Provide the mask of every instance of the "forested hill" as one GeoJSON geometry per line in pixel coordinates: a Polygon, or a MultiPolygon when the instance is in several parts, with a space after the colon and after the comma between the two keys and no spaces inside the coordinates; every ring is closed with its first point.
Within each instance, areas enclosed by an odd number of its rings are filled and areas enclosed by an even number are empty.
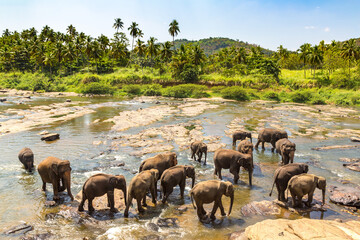
{"type": "MultiPolygon", "coordinates": [[[[257,47],[258,45],[245,42],[241,41],[237,41],[232,39],[219,37],[214,38],[210,37],[211,38],[201,39],[197,41],[184,39],[179,39],[175,40],[175,46],[177,49],[180,48],[181,44],[185,45],[189,43],[199,43],[201,48],[205,51],[204,52],[207,56],[215,53],[224,48],[235,46],[236,47],[243,47],[250,50],[252,46],[253,47],[257,47]]],[[[261,48],[264,54],[269,55],[274,52],[272,50],[261,48]]]]}

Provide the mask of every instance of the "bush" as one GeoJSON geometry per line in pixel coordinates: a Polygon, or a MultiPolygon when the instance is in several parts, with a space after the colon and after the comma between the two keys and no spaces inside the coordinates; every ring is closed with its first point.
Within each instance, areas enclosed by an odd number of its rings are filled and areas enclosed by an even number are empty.
{"type": "Polygon", "coordinates": [[[140,95],[141,93],[141,86],[139,85],[129,84],[131,85],[126,85],[122,87],[122,91],[126,92],[129,95],[140,95]]]}
{"type": "Polygon", "coordinates": [[[208,97],[208,95],[206,92],[207,88],[206,86],[191,84],[181,84],[183,85],[179,85],[170,87],[163,89],[162,95],[166,97],[185,98],[191,98],[189,97],[195,98],[208,97]]]}
{"type": "Polygon", "coordinates": [[[293,92],[290,97],[293,102],[300,103],[305,103],[309,101],[310,101],[310,100],[312,96],[310,92],[305,90],[300,90],[293,92]]]}
{"type": "Polygon", "coordinates": [[[98,75],[88,75],[84,77],[81,81],[82,84],[86,84],[96,82],[100,82],[100,79],[98,75]]]}
{"type": "Polygon", "coordinates": [[[245,101],[249,100],[249,97],[246,92],[243,88],[236,86],[232,86],[234,87],[228,87],[222,90],[221,93],[222,97],[226,99],[232,99],[240,101],[245,101]]]}
{"type": "Polygon", "coordinates": [[[280,101],[280,98],[278,93],[272,91],[268,91],[270,92],[266,92],[264,95],[264,98],[269,100],[280,101]]]}
{"type": "Polygon", "coordinates": [[[115,90],[115,89],[108,85],[102,84],[97,82],[93,82],[82,86],[82,88],[80,91],[81,93],[88,94],[113,94],[115,90]]]}
{"type": "Polygon", "coordinates": [[[179,76],[180,78],[180,80],[184,81],[186,83],[195,83],[199,81],[198,75],[199,75],[197,68],[197,67],[191,64],[186,64],[183,69],[179,76]]]}
{"type": "Polygon", "coordinates": [[[161,96],[161,92],[162,86],[159,84],[152,84],[150,85],[144,85],[142,88],[142,94],[146,96],[161,96]]]}

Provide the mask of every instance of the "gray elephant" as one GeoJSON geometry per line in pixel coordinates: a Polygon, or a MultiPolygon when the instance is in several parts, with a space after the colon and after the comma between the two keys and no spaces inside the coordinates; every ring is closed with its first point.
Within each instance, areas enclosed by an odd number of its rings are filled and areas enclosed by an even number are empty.
{"type": "Polygon", "coordinates": [[[272,128],[267,128],[260,130],[258,136],[258,140],[255,146],[256,150],[257,149],[259,144],[262,143],[262,149],[265,149],[265,145],[264,147],[265,142],[268,142],[272,144],[272,146],[271,151],[274,152],[275,147],[275,143],[280,139],[284,138],[288,138],[288,135],[286,131],[274,129],[272,128]]]}
{"type": "Polygon", "coordinates": [[[191,158],[195,160],[196,161],[195,153],[198,157],[198,162],[201,162],[202,155],[203,153],[205,154],[205,158],[204,165],[206,165],[207,155],[207,146],[204,142],[198,141],[194,141],[196,142],[191,143],[190,147],[191,151],[191,158]]]}
{"type": "Polygon", "coordinates": [[[88,201],[88,208],[89,212],[95,211],[92,204],[93,199],[102,195],[107,194],[108,206],[112,212],[116,212],[114,205],[114,188],[123,190],[125,204],[126,206],[126,194],[127,196],[126,187],[126,181],[123,175],[117,175],[105,174],[101,173],[92,176],[87,179],[83,186],[82,191],[82,199],[80,204],[78,208],[79,211],[84,211],[83,205],[87,199],[88,201]]]}
{"type": "Polygon", "coordinates": [[[156,169],[152,169],[148,170],[145,170],[141,172],[134,177],[132,179],[129,185],[128,190],[128,194],[126,207],[124,212],[124,216],[128,218],[128,212],[133,199],[135,198],[137,202],[137,207],[139,212],[144,212],[144,210],[141,206],[147,206],[146,201],[146,195],[149,190],[150,192],[152,197],[152,201],[155,205],[156,203],[157,194],[156,183],[159,175],[159,171],[156,169]],[[143,203],[141,204],[142,199],[143,203]]]}
{"type": "Polygon", "coordinates": [[[34,164],[34,155],[31,149],[29,148],[24,148],[19,152],[18,157],[20,161],[24,166],[24,167],[27,171],[32,172],[32,171],[34,167],[33,162],[34,164]]]}
{"type": "Polygon", "coordinates": [[[192,178],[192,187],[194,187],[195,177],[195,170],[193,166],[187,165],[178,165],[165,170],[160,179],[161,193],[162,191],[163,195],[162,202],[165,203],[169,195],[173,192],[173,188],[177,185],[179,185],[180,189],[181,198],[182,198],[184,197],[184,193],[186,180],[187,177],[192,178]]]}
{"type": "Polygon", "coordinates": [[[271,191],[269,195],[271,197],[272,193],[275,183],[278,193],[278,200],[281,201],[286,201],[285,196],[285,192],[289,181],[293,176],[308,172],[309,168],[307,164],[303,163],[292,163],[280,167],[276,170],[274,176],[274,180],[271,191]]]}
{"type": "Polygon", "coordinates": [[[155,156],[147,159],[142,162],[139,168],[139,172],[141,172],[145,170],[156,169],[160,172],[158,178],[159,180],[161,176],[164,171],[169,168],[173,166],[177,165],[177,157],[176,153],[170,152],[166,152],[168,153],[162,153],[155,156]]]}
{"type": "Polygon", "coordinates": [[[247,154],[252,154],[253,152],[253,145],[250,141],[246,140],[242,140],[239,144],[237,149],[240,153],[247,154]]]}
{"type": "Polygon", "coordinates": [[[61,160],[55,157],[48,157],[42,161],[38,166],[38,171],[41,177],[43,183],[42,188],[43,191],[46,191],[46,183],[52,183],[54,195],[53,196],[53,200],[59,200],[58,192],[64,191],[66,187],[69,197],[73,200],[73,196],[71,192],[71,171],[70,162],[67,160],[61,160]],[[60,182],[63,182],[61,187],[60,182]]]}
{"type": "Polygon", "coordinates": [[[308,194],[308,200],[306,204],[309,208],[310,207],[313,199],[313,195],[316,188],[318,188],[322,190],[322,205],[326,204],[325,203],[325,201],[326,179],[322,177],[311,174],[303,173],[305,174],[296,175],[291,178],[288,183],[288,188],[291,194],[292,198],[292,203],[293,207],[302,207],[302,197],[307,194],[308,194]]]}
{"type": "Polygon", "coordinates": [[[232,183],[228,182],[229,181],[225,182],[217,180],[210,180],[206,181],[203,181],[195,185],[190,192],[191,200],[195,209],[194,203],[194,199],[196,204],[197,214],[200,221],[203,221],[207,219],[206,212],[203,207],[203,204],[207,204],[210,203],[215,202],[212,210],[210,215],[210,219],[215,220],[215,213],[219,207],[221,212],[222,217],[226,215],[222,203],[221,199],[223,195],[231,198],[231,200],[228,215],[230,215],[232,208],[234,200],[234,189],[232,183]]]}
{"type": "Polygon", "coordinates": [[[221,169],[230,169],[230,174],[231,172],[234,176],[234,183],[236,184],[239,178],[239,174],[240,168],[241,166],[246,169],[249,173],[249,184],[251,187],[252,183],[252,173],[254,168],[253,159],[251,154],[243,154],[238,152],[238,151],[227,149],[219,149],[215,151],[214,158],[215,169],[214,172],[215,175],[218,175],[219,178],[222,179],[221,173],[221,169]]]}
{"type": "Polygon", "coordinates": [[[235,132],[234,132],[232,136],[233,142],[233,147],[236,147],[236,141],[239,140],[246,140],[244,139],[249,138],[252,143],[252,137],[251,132],[240,130],[235,132]]]}
{"type": "Polygon", "coordinates": [[[286,138],[282,138],[277,141],[275,145],[276,145],[276,152],[280,154],[282,158],[282,164],[285,165],[289,163],[293,163],[295,153],[296,149],[296,144],[292,142],[286,138]]]}

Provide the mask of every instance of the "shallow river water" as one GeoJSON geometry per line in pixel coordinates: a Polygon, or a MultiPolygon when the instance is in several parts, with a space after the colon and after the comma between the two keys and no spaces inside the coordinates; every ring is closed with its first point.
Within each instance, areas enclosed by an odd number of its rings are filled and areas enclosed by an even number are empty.
{"type": "MultiPolygon", "coordinates": [[[[68,120],[39,125],[26,130],[5,134],[0,130],[0,227],[3,231],[24,221],[32,225],[35,229],[25,234],[30,235],[48,233],[50,239],[128,239],[226,239],[232,232],[239,231],[258,221],[270,218],[288,218],[293,219],[304,217],[319,219],[356,219],[360,218],[343,211],[341,207],[331,203],[327,195],[327,212],[312,212],[303,216],[297,215],[285,210],[278,215],[245,217],[240,212],[243,206],[253,201],[275,200],[277,193],[269,197],[273,174],[280,160],[279,155],[271,152],[268,143],[265,150],[254,151],[254,161],[257,165],[253,179],[253,187],[249,189],[247,171],[241,170],[240,181],[236,186],[234,206],[230,217],[221,217],[218,209],[217,220],[208,224],[199,223],[188,194],[192,179],[187,181],[184,200],[180,199],[178,187],[173,193],[165,206],[159,202],[156,206],[150,203],[145,213],[139,216],[133,207],[128,220],[123,217],[123,209],[119,209],[119,213],[102,218],[97,216],[98,223],[93,225],[71,220],[65,217],[48,217],[60,210],[62,205],[70,205],[70,199],[66,194],[62,195],[61,205],[54,207],[45,207],[45,200],[52,200],[52,186],[48,184],[46,195],[41,190],[41,178],[36,170],[32,175],[26,172],[17,158],[18,152],[25,146],[31,148],[35,155],[35,167],[48,156],[53,156],[71,161],[72,171],[72,191],[74,196],[80,191],[85,180],[93,174],[100,172],[125,175],[128,184],[136,173],[141,161],[158,153],[150,153],[141,156],[133,152],[143,149],[120,145],[116,150],[109,150],[114,138],[127,134],[136,134],[149,128],[180,124],[195,120],[204,137],[216,136],[219,142],[226,144],[225,148],[231,148],[230,131],[237,126],[252,131],[254,136],[253,143],[257,141],[256,134],[262,127],[282,127],[288,132],[290,140],[296,143],[297,147],[295,162],[305,162],[309,164],[311,173],[326,177],[328,185],[341,185],[341,180],[347,180],[356,185],[360,185],[360,174],[343,167],[339,159],[360,157],[360,148],[317,151],[310,148],[334,145],[352,145],[348,137],[360,135],[360,109],[273,103],[269,102],[229,102],[201,100],[216,105],[216,108],[207,109],[191,116],[184,114],[170,114],[148,125],[131,127],[123,131],[112,131],[113,124],[103,121],[119,115],[121,111],[131,111],[169,104],[181,104],[186,100],[159,99],[160,105],[155,98],[144,102],[138,99],[130,100],[119,100],[103,97],[96,98],[70,97],[75,102],[94,112],[68,120]],[[41,141],[38,133],[44,130],[60,134],[60,140],[49,142],[41,141]],[[159,217],[164,218],[177,218],[176,227],[153,227],[159,217]],[[111,165],[113,161],[122,161],[126,165],[122,167],[111,165]],[[184,204],[188,208],[182,213],[176,209],[184,204]]],[[[19,105],[23,98],[16,96],[7,96],[8,102],[0,103],[0,125],[11,119],[23,119],[12,109],[32,111],[33,107],[65,102],[65,98],[36,96],[19,105]]],[[[197,176],[196,182],[215,178],[213,174],[213,152],[208,153],[208,162],[206,166],[190,160],[190,151],[172,140],[166,140],[162,141],[173,146],[178,156],[178,164],[190,164],[196,168],[197,176]]],[[[226,170],[222,170],[224,179],[232,182],[232,175],[226,170]]],[[[17,239],[24,235],[14,235],[6,236],[2,234],[0,239],[17,239]]],[[[230,200],[223,196],[223,203],[227,213],[230,200]]],[[[321,190],[316,190],[315,199],[321,199],[321,190]]],[[[212,205],[205,205],[206,211],[211,210],[212,205]]]]}

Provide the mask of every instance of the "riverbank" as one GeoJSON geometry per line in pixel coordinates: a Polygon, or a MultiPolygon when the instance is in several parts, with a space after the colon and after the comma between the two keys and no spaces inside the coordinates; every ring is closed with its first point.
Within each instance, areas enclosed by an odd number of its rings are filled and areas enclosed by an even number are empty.
{"type": "Polygon", "coordinates": [[[324,82],[323,76],[312,79],[305,79],[301,78],[297,71],[283,71],[283,76],[277,80],[266,75],[249,75],[245,77],[239,76],[227,77],[214,74],[205,75],[195,84],[183,84],[183,82],[172,78],[170,74],[158,75],[154,69],[145,69],[143,72],[132,69],[122,68],[113,73],[100,75],[88,73],[77,73],[64,77],[39,73],[22,73],[18,72],[8,73],[0,73],[0,88],[6,88],[36,92],[75,92],[78,94],[105,94],[112,95],[116,97],[139,96],[159,96],[181,98],[221,97],[227,99],[232,99],[240,101],[259,100],[268,100],[280,102],[291,102],[313,104],[327,104],[347,106],[360,106],[360,91],[357,84],[350,88],[345,86],[341,87],[335,78],[331,81],[324,82]]]}

